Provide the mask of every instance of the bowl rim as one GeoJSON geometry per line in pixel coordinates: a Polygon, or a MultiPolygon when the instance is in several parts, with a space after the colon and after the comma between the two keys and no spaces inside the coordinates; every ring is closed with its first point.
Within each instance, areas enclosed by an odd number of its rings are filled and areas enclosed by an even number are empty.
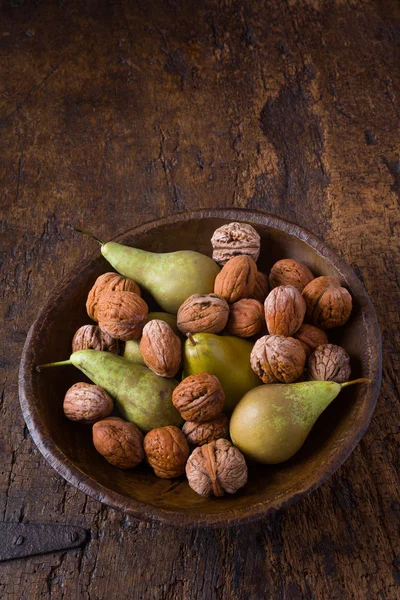
{"type": "MultiPolygon", "coordinates": [[[[339,451],[327,461],[327,468],[315,482],[302,481],[295,493],[287,497],[280,496],[272,503],[259,502],[218,513],[200,513],[196,515],[177,510],[160,508],[125,496],[104,486],[85,473],[65,455],[50,436],[39,414],[31,382],[31,378],[34,370],[32,340],[40,327],[43,316],[56,300],[58,294],[51,291],[36,317],[27,335],[22,354],[19,372],[19,396],[21,409],[28,429],[40,452],[49,463],[65,480],[96,500],[141,520],[176,526],[193,527],[224,527],[248,523],[265,517],[269,514],[294,503],[324,483],[345,461],[363,436],[370,422],[376,403],[380,388],[382,373],[382,349],[381,336],[375,311],[371,301],[364,287],[348,263],[326,244],[300,226],[279,217],[259,211],[226,207],[228,208],[200,209],[177,213],[141,224],[128,229],[109,240],[117,242],[129,234],[140,236],[157,227],[172,225],[194,219],[220,218],[225,220],[246,222],[280,230],[293,236],[304,242],[333,265],[345,280],[360,304],[364,321],[368,315],[370,337],[376,339],[377,352],[370,355],[369,368],[369,376],[372,380],[367,395],[368,402],[364,402],[362,424],[352,437],[344,439],[339,451]]],[[[69,284],[98,257],[99,253],[95,252],[83,262],[78,272],[69,274],[60,281],[57,287],[62,289],[69,284]]]]}

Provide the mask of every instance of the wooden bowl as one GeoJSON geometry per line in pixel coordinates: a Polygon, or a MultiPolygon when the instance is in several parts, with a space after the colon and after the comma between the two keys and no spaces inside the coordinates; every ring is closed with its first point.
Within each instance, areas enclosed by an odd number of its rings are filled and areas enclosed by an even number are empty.
{"type": "Polygon", "coordinates": [[[235,495],[206,499],[193,492],[184,478],[169,480],[158,479],[147,466],[141,465],[133,471],[123,471],[108,464],[94,449],[91,438],[91,427],[75,424],[64,417],[62,405],[65,392],[74,383],[84,379],[80,371],[71,366],[48,369],[39,373],[35,369],[36,365],[69,358],[72,337],[78,327],[90,322],[85,310],[85,303],[88,292],[97,277],[111,268],[99,252],[89,260],[67,281],[63,281],[51,295],[37,317],[28,334],[21,361],[19,382],[20,402],[26,423],[37,446],[53,468],[69,482],[97,500],[141,519],[181,526],[224,526],[246,522],[263,517],[269,512],[293,503],[319,486],[345,461],[365,432],[374,409],[381,381],[381,338],[374,310],[362,285],[348,264],[318,239],[301,228],[270,215],[242,210],[222,210],[196,211],[174,215],[136,227],[117,237],[114,241],[156,252],[190,249],[211,255],[210,237],[217,227],[232,221],[244,221],[253,225],[261,235],[262,249],[258,263],[259,269],[267,273],[277,259],[292,257],[305,263],[315,275],[337,276],[352,294],[354,306],[350,321],[342,328],[329,332],[330,341],[344,346],[351,357],[352,377],[369,377],[374,383],[346,388],[320,417],[301,450],[290,460],[278,466],[250,466],[248,484],[235,495]]]}

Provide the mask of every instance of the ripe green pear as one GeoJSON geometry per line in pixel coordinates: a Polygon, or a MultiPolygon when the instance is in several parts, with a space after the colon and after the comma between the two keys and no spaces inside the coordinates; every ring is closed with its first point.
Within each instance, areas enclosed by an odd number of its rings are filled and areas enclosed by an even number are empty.
{"type": "Polygon", "coordinates": [[[360,379],[341,384],[331,381],[311,381],[289,384],[264,384],[248,392],[237,405],[230,420],[230,434],[232,441],[243,453],[247,457],[257,462],[268,464],[276,464],[288,460],[300,449],[319,416],[336,397],[343,387],[356,383],[370,382],[366,379],[360,379]]]}
{"type": "Polygon", "coordinates": [[[257,386],[261,386],[261,381],[251,368],[250,363],[250,355],[253,344],[246,340],[232,336],[222,336],[206,333],[197,333],[190,336],[186,341],[184,347],[184,373],[186,377],[196,373],[205,372],[215,375],[220,381],[225,393],[224,412],[230,413],[245,393],[257,386]]]}

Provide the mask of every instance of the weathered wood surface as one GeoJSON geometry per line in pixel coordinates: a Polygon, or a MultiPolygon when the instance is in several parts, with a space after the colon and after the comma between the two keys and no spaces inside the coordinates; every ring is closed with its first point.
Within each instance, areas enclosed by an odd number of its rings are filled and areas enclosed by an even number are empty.
{"type": "Polygon", "coordinates": [[[394,600],[400,597],[399,487],[399,247],[399,7],[395,0],[269,0],[114,2],[32,3],[10,0],[2,3],[0,25],[0,131],[2,334],[0,417],[0,517],[3,521],[71,523],[91,529],[91,540],[85,549],[0,564],[0,595],[1,599],[72,598],[93,599],[131,598],[156,599],[341,599],[394,600]],[[298,504],[262,522],[229,530],[176,530],[139,523],[97,503],[63,481],[43,460],[26,431],[18,405],[17,372],[22,346],[29,327],[49,290],[94,249],[90,241],[73,233],[74,224],[85,225],[106,238],[153,217],[194,207],[235,206],[263,209],[298,223],[330,243],[353,265],[375,303],[384,341],[384,380],[377,408],[368,432],[345,465],[321,488],[298,504]]]}

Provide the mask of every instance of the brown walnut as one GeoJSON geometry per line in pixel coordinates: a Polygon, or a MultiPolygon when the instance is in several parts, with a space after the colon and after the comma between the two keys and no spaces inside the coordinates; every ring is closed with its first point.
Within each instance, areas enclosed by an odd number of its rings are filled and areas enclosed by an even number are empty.
{"type": "Polygon", "coordinates": [[[269,277],[269,283],[272,288],[289,285],[294,287],[301,293],[307,284],[314,279],[314,276],[307,266],[302,263],[292,259],[283,259],[278,261],[272,266],[269,277]]]}
{"type": "Polygon", "coordinates": [[[264,383],[291,383],[299,379],[305,369],[306,357],[303,347],[299,341],[291,337],[286,337],[278,335],[268,335],[257,340],[252,350],[250,357],[251,367],[264,383]]]}
{"type": "Polygon", "coordinates": [[[116,292],[106,292],[102,294],[98,302],[97,313],[99,325],[101,329],[113,337],[125,341],[139,338],[143,328],[148,311],[148,307],[145,301],[135,293],[126,291],[116,292]]]}
{"type": "Polygon", "coordinates": [[[251,225],[243,223],[233,222],[222,226],[215,231],[212,237],[211,241],[213,248],[213,260],[222,265],[235,256],[244,255],[248,255],[256,262],[259,256],[260,250],[260,237],[256,230],[251,225]]]}
{"type": "Polygon", "coordinates": [[[303,324],[292,337],[300,341],[306,354],[307,359],[317,347],[324,344],[328,344],[328,339],[326,333],[322,330],[312,325],[307,324],[303,324]]]}
{"type": "Polygon", "coordinates": [[[86,307],[89,317],[95,321],[98,321],[97,314],[97,307],[100,296],[105,292],[122,291],[128,291],[133,292],[140,296],[141,292],[139,286],[132,280],[128,279],[117,273],[113,272],[107,272],[97,278],[88,295],[86,307]]]}
{"type": "Polygon", "coordinates": [[[185,378],[174,390],[172,396],[172,401],[175,407],[180,413],[184,420],[200,422],[208,421],[218,415],[222,410],[225,399],[225,395],[219,380],[216,376],[208,373],[198,373],[185,378]]]}
{"type": "Polygon", "coordinates": [[[229,433],[229,419],[225,414],[221,413],[209,421],[201,423],[190,421],[186,421],[183,426],[182,430],[189,444],[193,446],[200,446],[215,440],[222,438],[227,438],[229,433]]]}
{"type": "Polygon", "coordinates": [[[174,377],[181,367],[182,353],[181,340],[173,331],[171,327],[165,322],[160,320],[154,319],[149,322],[144,326],[140,343],[140,351],[147,367],[160,376],[169,378],[174,377]]]}
{"type": "Polygon", "coordinates": [[[243,454],[227,440],[223,439],[219,439],[194,449],[186,464],[186,473],[190,487],[197,493],[204,496],[209,496],[214,495],[218,497],[223,496],[225,492],[232,494],[245,485],[247,481],[248,472],[246,463],[243,454]]]}
{"type": "Polygon", "coordinates": [[[232,335],[244,338],[250,337],[259,333],[265,321],[263,304],[255,299],[241,299],[231,305],[229,317],[226,328],[226,331],[232,335]]]}
{"type": "Polygon", "coordinates": [[[72,341],[72,351],[75,352],[79,350],[90,349],[109,352],[118,354],[120,349],[119,340],[112,338],[107,332],[103,331],[97,325],[84,325],[77,330],[72,341]]]}
{"type": "Polygon", "coordinates": [[[184,333],[198,333],[202,332],[213,333],[218,333],[222,331],[226,325],[229,314],[229,305],[225,299],[215,294],[210,294],[204,295],[194,294],[188,298],[180,307],[177,314],[177,325],[180,331],[184,333]]]}
{"type": "Polygon", "coordinates": [[[269,291],[268,280],[267,276],[263,272],[258,271],[256,275],[255,283],[252,295],[252,297],[260,302],[264,303],[269,291]]]}
{"type": "Polygon", "coordinates": [[[92,424],[110,415],[113,409],[113,401],[107,392],[99,386],[81,382],[73,385],[67,392],[64,398],[63,407],[65,416],[72,421],[76,421],[87,424],[92,424]]]}
{"type": "Polygon", "coordinates": [[[346,351],[342,347],[332,344],[326,344],[318,347],[309,358],[308,365],[308,375],[311,380],[332,381],[339,383],[343,383],[349,381],[351,373],[350,358],[346,351]]]}
{"type": "Polygon", "coordinates": [[[253,259],[248,256],[238,256],[229,260],[223,267],[215,280],[214,290],[215,294],[223,297],[229,303],[233,303],[242,298],[248,298],[252,295],[254,288],[257,271],[256,265],[253,259]]]}
{"type": "Polygon", "coordinates": [[[94,424],[92,432],[94,445],[97,451],[111,464],[122,469],[131,469],[138,465],[144,458],[143,441],[143,435],[135,424],[116,417],[110,417],[94,424]]]}
{"type": "Polygon", "coordinates": [[[273,335],[292,336],[300,327],[303,321],[306,310],[306,304],[299,291],[292,286],[280,286],[273,289],[269,294],[264,304],[266,325],[270,334],[273,335]]]}
{"type": "Polygon", "coordinates": [[[323,276],[315,279],[308,284],[304,289],[302,295],[306,302],[307,308],[306,313],[309,320],[315,325],[325,330],[344,325],[349,318],[352,308],[352,299],[350,294],[340,283],[336,278],[332,277],[323,276]]]}
{"type": "Polygon", "coordinates": [[[185,465],[189,455],[189,449],[188,444],[184,435],[180,429],[174,426],[167,426],[154,429],[147,433],[144,439],[144,448],[148,462],[154,470],[156,476],[167,479],[177,477],[185,473],[185,465]]]}

